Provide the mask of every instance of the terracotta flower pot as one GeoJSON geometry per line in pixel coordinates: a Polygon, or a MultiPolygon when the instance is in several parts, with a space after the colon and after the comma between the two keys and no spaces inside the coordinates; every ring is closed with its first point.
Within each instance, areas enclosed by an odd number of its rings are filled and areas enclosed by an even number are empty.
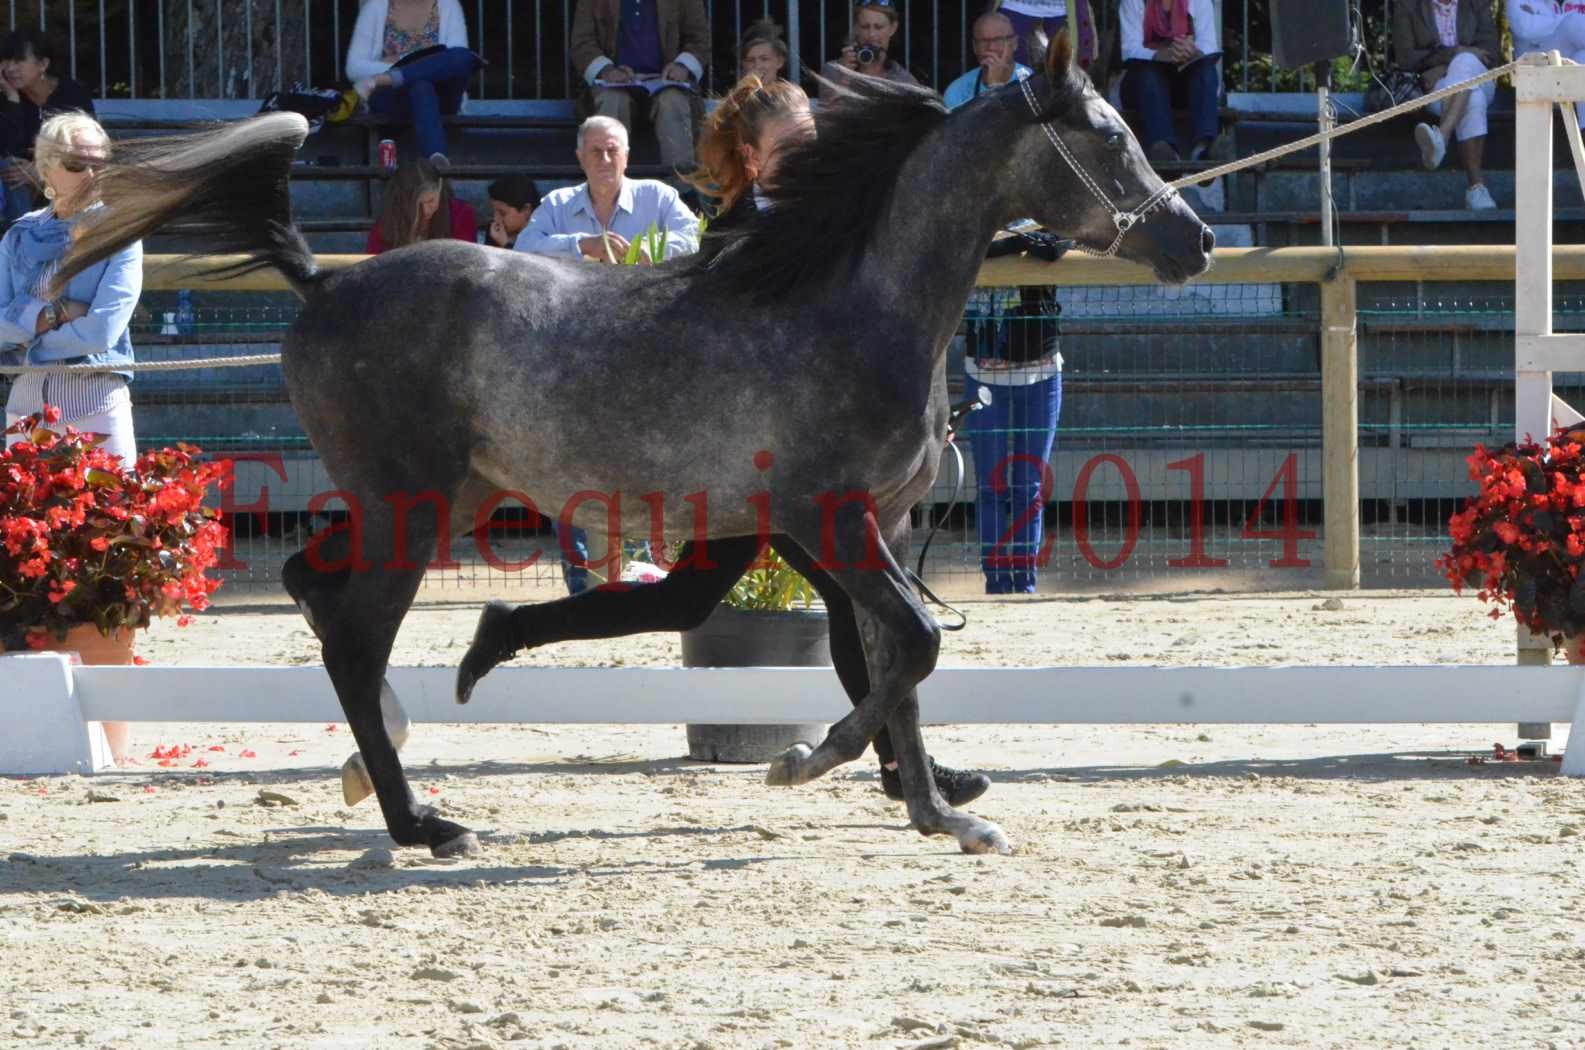
{"type": "MultiPolygon", "coordinates": [[[[84,666],[123,666],[133,664],[135,629],[122,627],[106,638],[94,624],[80,624],[69,629],[63,642],[49,634],[44,651],[76,652],[84,666]]],[[[96,723],[102,727],[113,759],[119,762],[126,757],[129,744],[129,725],[124,722],[96,723]]]]}

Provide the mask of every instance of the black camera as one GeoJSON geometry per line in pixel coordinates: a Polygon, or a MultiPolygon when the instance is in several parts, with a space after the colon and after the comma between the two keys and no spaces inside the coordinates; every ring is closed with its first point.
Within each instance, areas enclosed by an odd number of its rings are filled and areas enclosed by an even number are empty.
{"type": "Polygon", "coordinates": [[[862,43],[854,44],[854,51],[856,59],[860,65],[872,65],[881,60],[885,53],[884,49],[878,46],[862,43]]]}

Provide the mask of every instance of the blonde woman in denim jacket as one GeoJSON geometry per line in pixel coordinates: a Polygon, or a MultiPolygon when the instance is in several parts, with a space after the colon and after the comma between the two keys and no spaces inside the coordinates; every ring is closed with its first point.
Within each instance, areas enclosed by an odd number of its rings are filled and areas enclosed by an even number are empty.
{"type": "Polygon", "coordinates": [[[72,278],[62,298],[46,302],[39,294],[70,241],[77,223],[95,206],[95,164],[108,157],[111,142],[101,126],[91,117],[75,112],[53,116],[43,124],[35,144],[35,156],[50,204],[19,219],[0,241],[0,364],[38,366],[93,365],[93,371],[67,371],[63,367],[15,376],[6,406],[7,424],[50,403],[62,411],[58,426],[106,435],[105,447],[130,468],[136,455],[129,387],[134,356],[128,328],[142,289],[142,247],[138,242],[72,278]]]}

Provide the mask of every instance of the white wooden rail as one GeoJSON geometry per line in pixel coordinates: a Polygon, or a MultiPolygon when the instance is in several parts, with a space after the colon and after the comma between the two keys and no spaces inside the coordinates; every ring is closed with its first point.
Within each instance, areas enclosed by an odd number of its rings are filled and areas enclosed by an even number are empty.
{"type": "MultiPolygon", "coordinates": [[[[942,668],[921,686],[921,706],[930,722],[968,724],[1350,724],[1524,722],[1585,724],[1585,668],[1482,666],[1428,667],[1148,667],[942,668]]],[[[0,656],[0,770],[7,773],[89,771],[103,764],[92,752],[88,723],[99,721],[220,722],[337,722],[345,718],[322,667],[74,667],[59,653],[0,656]]],[[[393,667],[387,675],[413,722],[517,724],[767,723],[835,720],[851,709],[829,669],[777,668],[715,669],[498,668],[478,685],[471,703],[460,707],[453,701],[454,669],[393,667]]],[[[1584,736],[1564,771],[1585,776],[1584,736]]]]}

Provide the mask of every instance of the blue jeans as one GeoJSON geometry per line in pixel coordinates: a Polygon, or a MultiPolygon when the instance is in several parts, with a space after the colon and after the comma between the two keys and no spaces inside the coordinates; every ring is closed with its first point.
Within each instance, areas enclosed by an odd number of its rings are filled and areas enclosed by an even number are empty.
{"type": "Polygon", "coordinates": [[[984,384],[966,376],[965,396],[974,397],[983,384],[992,392],[992,404],[970,415],[967,425],[976,472],[976,525],[987,594],[1035,593],[1038,561],[1042,545],[1044,503],[1054,495],[1040,490],[1053,445],[1061,408],[1061,376],[1059,372],[1050,378],[1025,385],[984,384]]]}
{"type": "MultiPolygon", "coordinates": [[[[30,211],[35,198],[33,186],[29,182],[16,186],[4,185],[4,220],[13,221],[30,211]]],[[[0,159],[0,170],[8,168],[17,163],[16,158],[4,157],[0,159]]]]}
{"type": "MultiPolygon", "coordinates": [[[[1048,40],[1054,40],[1059,32],[1066,26],[1068,21],[1065,16],[1043,19],[1011,10],[1003,10],[999,12],[1011,22],[1017,38],[1014,57],[1015,62],[1028,66],[1032,64],[1028,52],[1027,37],[1037,28],[1045,33],[1048,40]]],[[[1077,42],[1073,46],[1077,52],[1077,42]]]]}
{"type": "Polygon", "coordinates": [[[1194,60],[1181,71],[1170,63],[1133,59],[1126,61],[1121,90],[1124,107],[1138,112],[1143,126],[1142,140],[1145,148],[1164,140],[1182,152],[1175,132],[1172,111],[1174,100],[1187,101],[1193,142],[1214,140],[1220,131],[1218,113],[1220,78],[1217,53],[1194,60]]]}
{"type": "Polygon", "coordinates": [[[563,532],[559,523],[553,520],[552,525],[557,541],[563,577],[570,595],[575,595],[589,588],[588,551],[587,532],[581,528],[569,527],[566,531],[566,541],[563,540],[563,532]],[[574,553],[581,564],[574,565],[568,553],[574,553]]]}
{"type": "Polygon", "coordinates": [[[478,56],[468,48],[449,48],[444,51],[389,70],[390,75],[400,82],[394,86],[377,90],[369,99],[370,111],[376,116],[392,118],[413,124],[421,157],[446,152],[446,141],[441,118],[458,113],[469,78],[479,66],[478,56]]]}

